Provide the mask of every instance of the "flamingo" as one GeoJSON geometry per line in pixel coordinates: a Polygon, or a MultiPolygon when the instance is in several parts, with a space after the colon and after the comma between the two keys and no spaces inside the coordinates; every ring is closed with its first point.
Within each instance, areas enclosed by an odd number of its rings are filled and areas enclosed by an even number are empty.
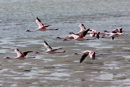
{"type": "Polygon", "coordinates": [[[92,37],[97,37],[95,38],[99,39],[99,35],[101,34],[103,34],[94,29],[89,29],[88,34],[92,37]]]}
{"type": "MultiPolygon", "coordinates": [[[[47,49],[48,50],[43,52],[43,53],[47,53],[51,54],[58,53],[65,53],[67,51],[65,50],[61,52],[58,52],[56,51],[63,48],[52,49],[52,47],[45,41],[44,40],[44,45],[47,49]]],[[[36,52],[36,54],[40,54],[42,52],[36,52]]]]}
{"type": "Polygon", "coordinates": [[[117,32],[122,33],[122,31],[123,33],[122,28],[118,27],[118,28],[112,30],[112,32],[116,32],[117,34],[117,32]]]}
{"type": "Polygon", "coordinates": [[[65,37],[56,37],[59,39],[69,40],[67,39],[71,40],[75,40],[80,41],[89,40],[93,40],[97,38],[91,39],[89,39],[85,38],[85,34],[86,35],[88,31],[87,30],[83,32],[81,32],[83,33],[79,35],[75,34],[72,34],[65,37]]]}
{"type": "Polygon", "coordinates": [[[102,38],[107,38],[111,37],[113,41],[115,37],[117,37],[125,35],[129,35],[130,34],[126,34],[115,32],[108,32],[106,31],[103,36],[102,38]],[[109,35],[107,37],[104,35],[109,35]]]}
{"type": "Polygon", "coordinates": [[[53,30],[59,30],[57,29],[50,29],[46,28],[50,25],[44,25],[38,17],[36,18],[36,22],[38,25],[39,26],[38,29],[34,30],[28,30],[25,32],[31,32],[40,31],[53,30]]]}
{"type": "Polygon", "coordinates": [[[123,31],[123,28],[117,27],[118,28],[111,30],[113,31],[109,31],[105,30],[104,32],[108,32],[109,34],[109,32],[116,33],[114,32],[119,33],[128,32],[130,31],[123,31]]]}
{"type": "Polygon", "coordinates": [[[94,61],[95,59],[95,52],[93,51],[87,50],[82,53],[75,53],[75,55],[83,54],[82,55],[80,61],[81,64],[85,58],[89,55],[91,59],[92,58],[94,61]]]}
{"type": "Polygon", "coordinates": [[[87,50],[82,53],[76,53],[73,55],[78,55],[82,54],[80,61],[81,64],[85,58],[89,55],[90,58],[94,60],[95,60],[95,54],[104,55],[102,54],[96,53],[93,51],[87,50]]]}
{"type": "Polygon", "coordinates": [[[6,59],[23,59],[32,58],[36,58],[34,57],[26,57],[27,54],[33,51],[28,51],[22,52],[18,49],[13,50],[17,53],[17,57],[13,58],[9,57],[6,57],[6,59]]]}
{"type": "MultiPolygon", "coordinates": [[[[78,33],[75,34],[77,35],[81,35],[83,32],[88,31],[90,30],[88,27],[87,31],[85,27],[84,24],[79,24],[80,30],[78,33]]],[[[74,34],[76,33],[71,32],[68,34],[74,34]]]]}

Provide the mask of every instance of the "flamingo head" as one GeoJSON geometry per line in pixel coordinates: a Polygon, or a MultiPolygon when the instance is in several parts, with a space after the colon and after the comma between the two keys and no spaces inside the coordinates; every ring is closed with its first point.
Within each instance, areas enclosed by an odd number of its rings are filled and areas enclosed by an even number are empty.
{"type": "Polygon", "coordinates": [[[6,57],[6,59],[12,59],[10,57],[6,57]]]}
{"type": "Polygon", "coordinates": [[[61,37],[56,37],[56,39],[61,39],[61,37]]]}
{"type": "Polygon", "coordinates": [[[104,30],[104,32],[109,32],[106,30],[104,30]]]}
{"type": "Polygon", "coordinates": [[[40,52],[36,52],[35,54],[40,54],[40,52]]]}
{"type": "Polygon", "coordinates": [[[73,32],[69,32],[69,34],[75,34],[73,32]]]}
{"type": "Polygon", "coordinates": [[[31,30],[27,30],[26,32],[31,32],[31,30]]]}
{"type": "Polygon", "coordinates": [[[73,54],[76,55],[80,55],[77,53],[73,54]]]}

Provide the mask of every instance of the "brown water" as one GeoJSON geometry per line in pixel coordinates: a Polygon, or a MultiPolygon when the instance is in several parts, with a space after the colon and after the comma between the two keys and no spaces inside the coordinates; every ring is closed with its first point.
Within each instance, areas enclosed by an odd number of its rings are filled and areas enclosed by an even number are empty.
{"type": "MultiPolygon", "coordinates": [[[[63,1],[55,0],[40,0],[36,1],[34,0],[28,1],[24,0],[20,1],[16,0],[8,1],[10,0],[0,0],[0,27],[1,25],[0,34],[0,40],[1,38],[0,45],[1,48],[0,53],[0,86],[3,87],[130,87],[130,72],[129,68],[130,64],[130,36],[123,36],[115,38],[115,40],[111,40],[110,38],[106,39],[102,38],[98,40],[86,41],[65,41],[56,39],[57,36],[65,37],[70,32],[78,32],[80,28],[77,26],[82,23],[88,28],[95,29],[102,32],[107,29],[110,30],[114,29],[118,27],[122,27],[124,31],[129,31],[130,15],[129,17],[130,12],[129,7],[130,9],[130,0],[90,0],[67,0],[63,1]],[[66,50],[66,53],[60,54],[42,54],[36,55],[35,52],[38,51],[43,51],[47,49],[42,45],[45,39],[52,47],[63,47],[63,50],[66,50]],[[14,57],[17,55],[13,50],[18,47],[22,51],[26,51],[31,50],[34,52],[27,55],[30,56],[35,56],[35,59],[17,60],[9,60],[5,59],[7,56],[14,57]],[[56,31],[35,32],[27,33],[26,30],[34,30],[38,27],[34,19],[38,16],[43,23],[51,25],[49,28],[57,28],[60,30],[56,31]],[[96,60],[92,60],[88,57],[80,65],[79,60],[82,55],[75,56],[74,53],[77,52],[82,52],[86,50],[92,50],[99,53],[103,53],[105,55],[96,55],[96,60]]],[[[85,36],[89,38],[91,36],[85,36]]]]}

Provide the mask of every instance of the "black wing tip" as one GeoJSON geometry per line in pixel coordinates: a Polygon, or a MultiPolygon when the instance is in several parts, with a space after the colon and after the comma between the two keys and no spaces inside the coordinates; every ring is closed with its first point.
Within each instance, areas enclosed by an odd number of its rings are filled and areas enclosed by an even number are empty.
{"type": "Polygon", "coordinates": [[[44,39],[44,43],[48,43],[45,41],[44,39]]]}
{"type": "Polygon", "coordinates": [[[83,32],[83,36],[85,37],[88,32],[87,30],[83,32]]]}
{"type": "Polygon", "coordinates": [[[99,34],[100,36],[100,32],[98,32],[97,36],[96,36],[98,40],[100,38],[99,34]]]}
{"type": "Polygon", "coordinates": [[[124,32],[122,30],[124,29],[120,28],[120,33],[124,32]]]}
{"type": "Polygon", "coordinates": [[[49,44],[44,40],[44,42],[47,46],[49,44]]]}
{"type": "Polygon", "coordinates": [[[19,50],[17,47],[16,50],[19,50]]]}
{"type": "Polygon", "coordinates": [[[28,53],[32,52],[34,51],[26,51],[22,53],[24,54],[25,57],[28,53]]]}
{"type": "Polygon", "coordinates": [[[84,62],[82,61],[84,60],[80,59],[80,63],[84,62]]]}
{"type": "Polygon", "coordinates": [[[90,28],[88,28],[87,31],[90,31],[90,28]]]}
{"type": "Polygon", "coordinates": [[[88,55],[89,54],[83,54],[80,60],[80,62],[81,64],[84,60],[88,55]]]}
{"type": "Polygon", "coordinates": [[[87,28],[83,25],[85,24],[81,24],[84,28],[85,29],[87,28]]]}
{"type": "Polygon", "coordinates": [[[112,37],[112,39],[113,41],[115,37],[112,37]]]}
{"type": "Polygon", "coordinates": [[[84,26],[84,24],[80,24],[83,26],[84,26]]]}
{"type": "Polygon", "coordinates": [[[17,51],[21,51],[17,48],[16,49],[17,51]]]}
{"type": "Polygon", "coordinates": [[[82,63],[82,61],[79,62],[82,63]]]}
{"type": "Polygon", "coordinates": [[[37,16],[36,18],[40,23],[41,21],[37,16]]]}
{"type": "Polygon", "coordinates": [[[34,52],[32,51],[27,51],[30,52],[34,52]]]}
{"type": "Polygon", "coordinates": [[[95,59],[95,55],[96,53],[94,51],[92,58],[94,61],[95,59]]]}

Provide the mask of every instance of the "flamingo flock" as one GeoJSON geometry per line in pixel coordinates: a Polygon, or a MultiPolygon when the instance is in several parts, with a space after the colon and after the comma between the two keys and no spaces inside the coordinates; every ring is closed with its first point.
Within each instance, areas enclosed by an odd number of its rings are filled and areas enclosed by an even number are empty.
{"type": "MultiPolygon", "coordinates": [[[[84,25],[85,24],[79,24],[80,30],[78,33],[71,32],[65,37],[55,37],[58,39],[63,39],[63,41],[68,41],[75,40],[80,41],[89,40],[93,40],[103,38],[112,38],[113,41],[115,38],[116,37],[127,35],[128,35],[130,34],[125,34],[122,32],[126,32],[128,31],[123,31],[123,29],[122,28],[118,28],[111,30],[113,31],[104,30],[104,32],[102,32],[102,33],[94,29],[89,29],[91,28],[86,29],[84,25]],[[84,36],[89,35],[90,37],[91,38],[87,38],[84,36]]],[[[82,55],[80,59],[80,63],[82,63],[89,54],[89,57],[93,60],[97,59],[96,58],[96,54],[103,55],[103,54],[96,53],[95,51],[87,50],[81,53],[80,52],[78,53],[74,53],[74,55],[80,55],[80,54],[82,55]]],[[[56,51],[62,49],[61,47],[57,48],[58,49],[54,49],[46,42],[48,41],[44,41],[43,45],[45,46],[47,50],[42,52],[37,52],[34,54],[39,54],[44,53],[42,54],[46,53],[50,54],[61,53],[65,53],[66,51],[67,50],[60,51],[56,51]]],[[[50,29],[49,28],[48,29],[49,25],[44,25],[38,17],[37,16],[36,20],[35,20],[39,27],[35,30],[28,30],[25,32],[33,32],[40,31],[55,30],[59,30],[57,29],[50,29]]],[[[6,59],[21,59],[34,58],[36,57],[26,57],[27,54],[32,52],[34,51],[27,51],[21,52],[18,48],[14,50],[17,54],[17,57],[11,58],[13,57],[6,57],[6,59]]]]}

